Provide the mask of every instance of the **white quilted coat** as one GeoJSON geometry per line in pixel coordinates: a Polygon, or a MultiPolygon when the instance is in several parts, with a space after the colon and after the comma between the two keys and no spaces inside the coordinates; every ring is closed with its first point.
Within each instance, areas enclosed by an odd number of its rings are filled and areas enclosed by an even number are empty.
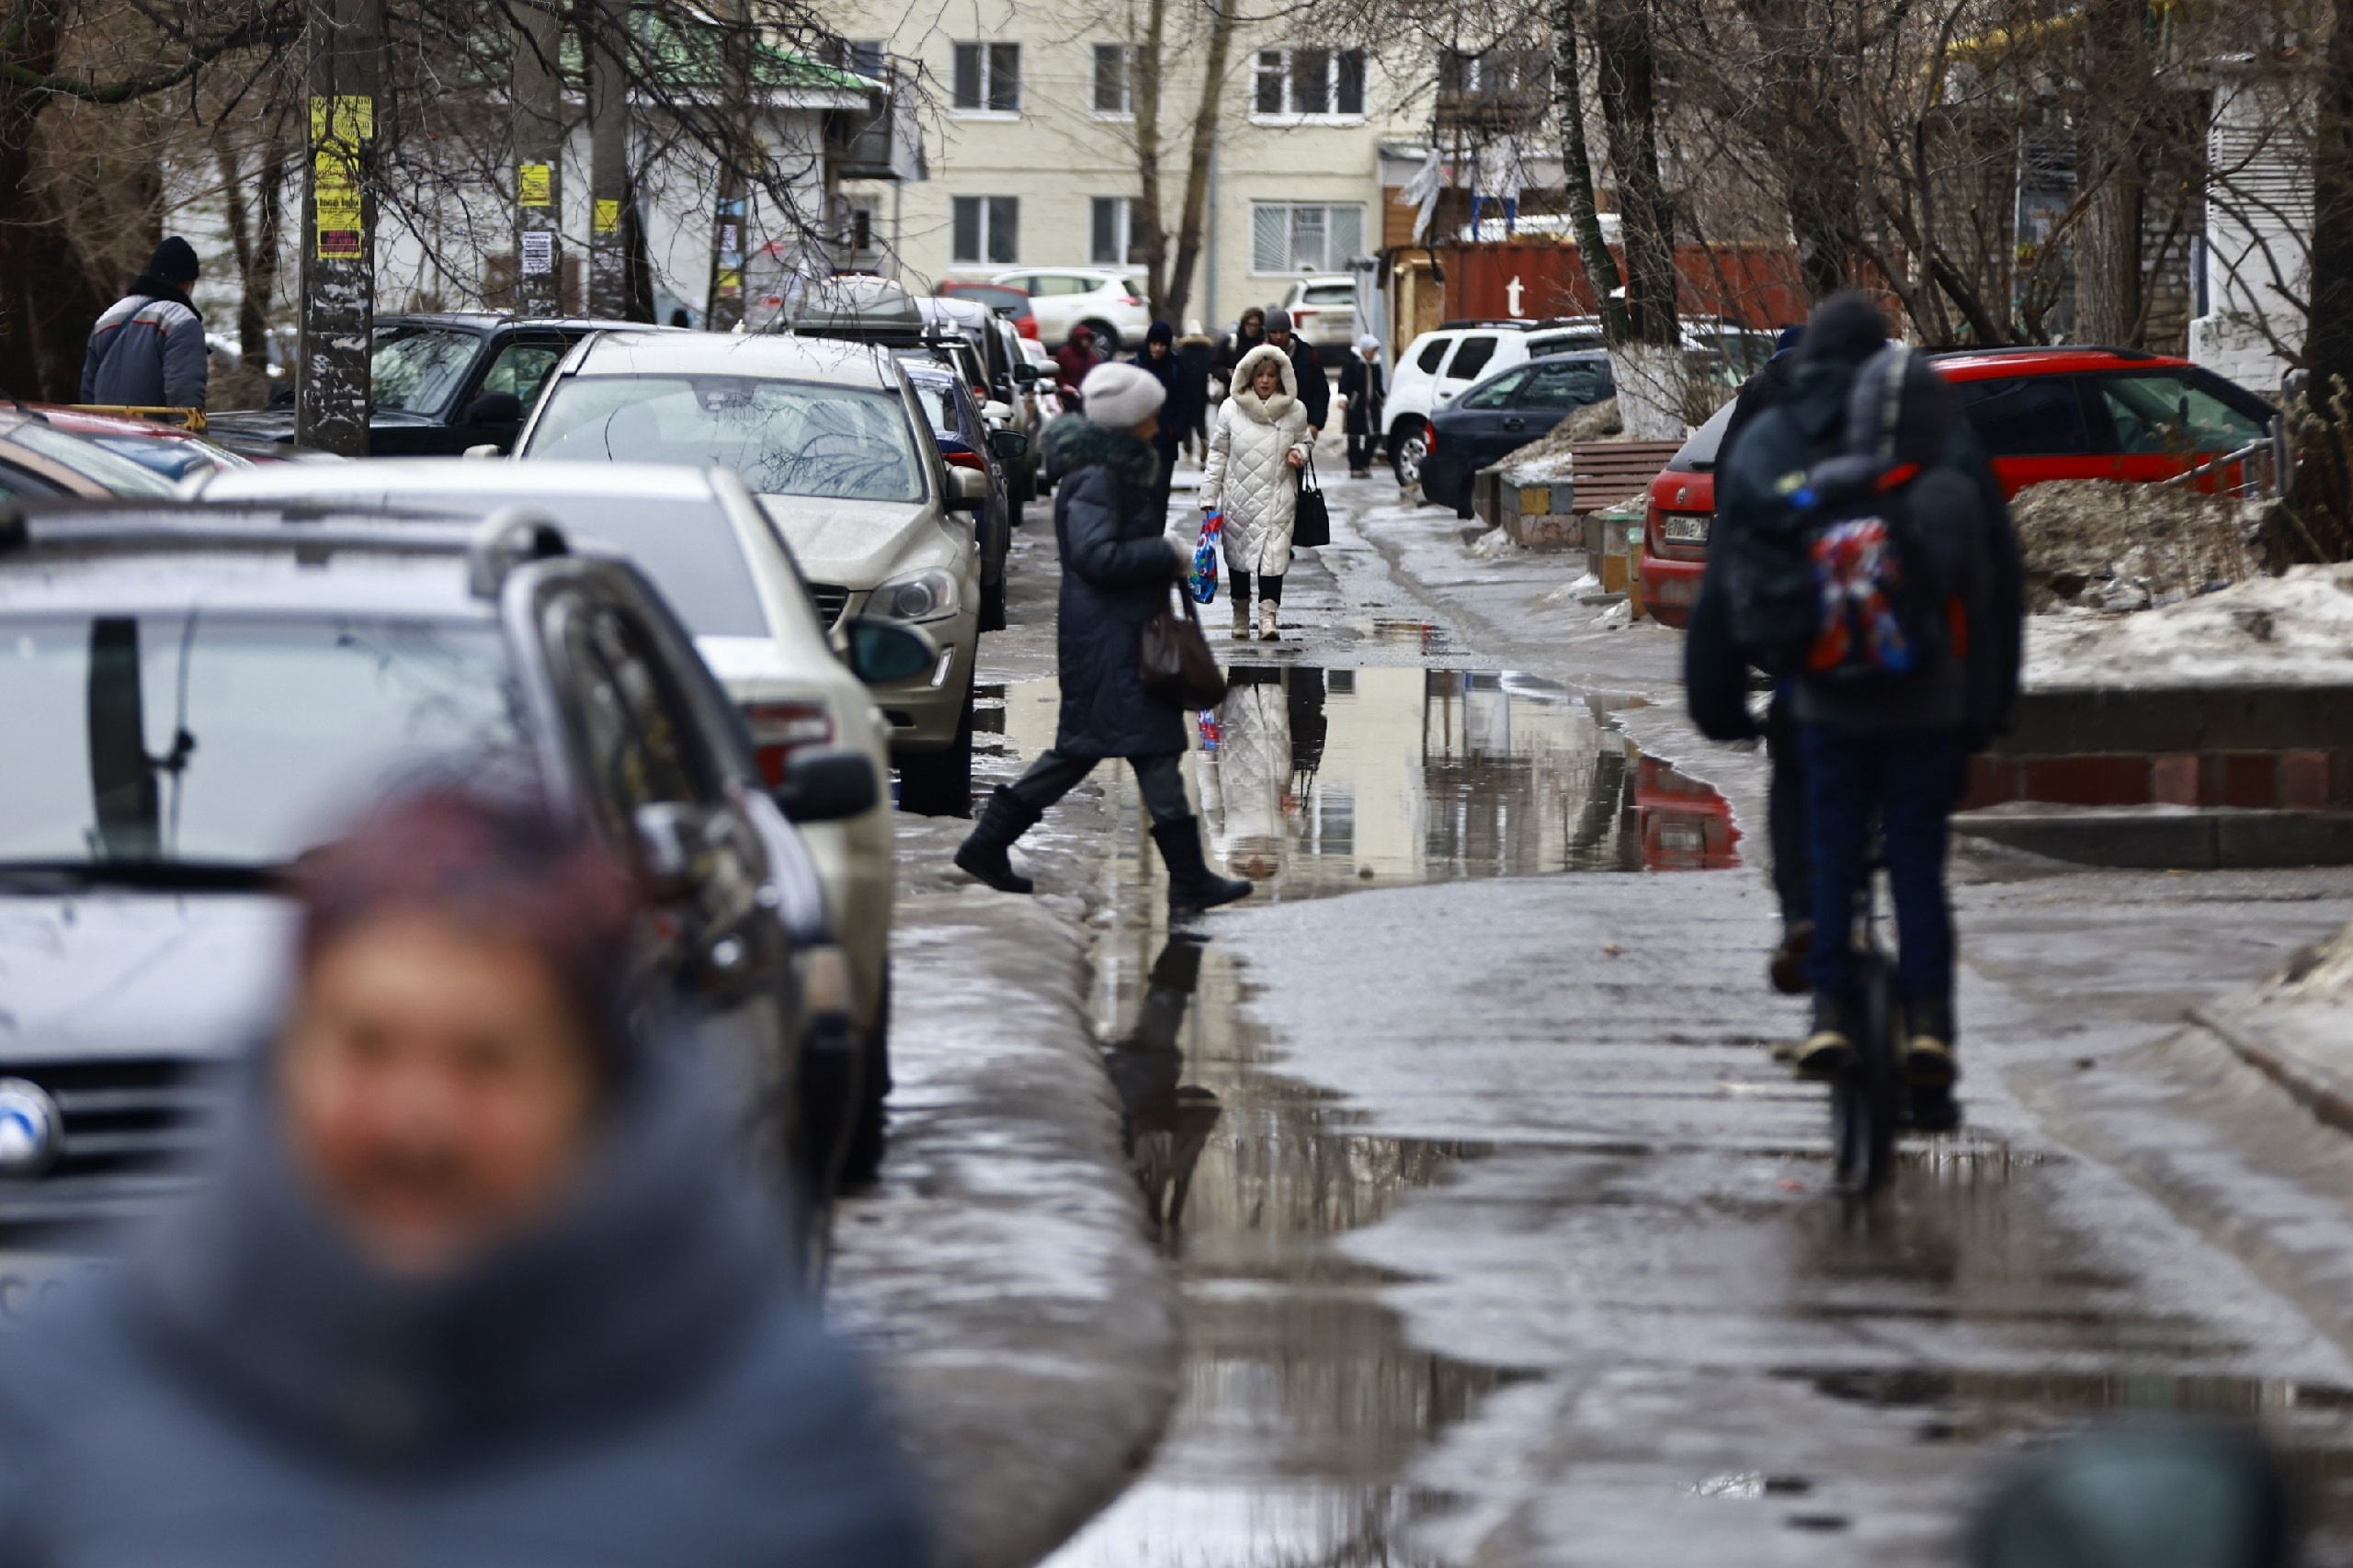
{"type": "Polygon", "coordinates": [[[1298,492],[1298,472],[1285,465],[1285,455],[1294,449],[1306,456],[1307,411],[1299,400],[1296,376],[1290,359],[1280,349],[1263,345],[1245,355],[1233,372],[1230,396],[1219,408],[1200,493],[1202,506],[1223,511],[1223,552],[1229,570],[1279,577],[1289,570],[1298,492]],[[1249,384],[1259,366],[1272,362],[1281,369],[1281,389],[1273,398],[1261,400],[1249,384]]]}

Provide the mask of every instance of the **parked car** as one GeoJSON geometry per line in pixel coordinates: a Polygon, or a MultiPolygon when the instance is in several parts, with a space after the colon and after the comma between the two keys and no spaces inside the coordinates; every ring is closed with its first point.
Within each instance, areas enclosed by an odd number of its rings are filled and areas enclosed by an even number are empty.
{"type": "Polygon", "coordinates": [[[1355,279],[1347,274],[1311,277],[1295,281],[1281,304],[1292,320],[1294,332],[1324,352],[1327,362],[1336,363],[1332,353],[1349,349],[1361,333],[1355,279]]]}
{"type": "Polygon", "coordinates": [[[1058,347],[1067,342],[1076,325],[1086,324],[1108,354],[1142,343],[1150,326],[1149,307],[1142,288],[1123,271],[1092,267],[1050,268],[1020,268],[994,275],[990,282],[1019,288],[1029,295],[1041,341],[1058,347]]]}
{"type": "Polygon", "coordinates": [[[1019,507],[1034,496],[1035,447],[1040,433],[1035,425],[1034,403],[1024,396],[1038,379],[1010,324],[982,302],[960,296],[915,301],[928,333],[935,336],[949,330],[973,343],[980,349],[988,378],[985,388],[974,387],[975,400],[990,422],[997,427],[1019,431],[1025,437],[1021,457],[1006,460],[1014,524],[1017,527],[1019,507]]]}
{"type": "MultiPolygon", "coordinates": [[[[780,788],[800,756],[834,749],[862,756],[876,784],[870,810],[802,827],[851,975],[853,1022],[862,1045],[872,1102],[860,1108],[863,1127],[852,1174],[863,1176],[879,1155],[880,1094],[887,1079],[888,946],[894,881],[893,835],[882,783],[888,768],[890,731],[868,689],[837,654],[802,577],[774,526],[733,472],[639,464],[448,462],[438,460],[378,460],[330,468],[290,467],[215,477],[194,490],[203,500],[236,504],[317,501],[357,507],[409,507],[475,518],[524,505],[555,520],[577,548],[623,555],[648,576],[681,620],[745,722],[764,786],[780,788]]],[[[936,662],[937,647],[918,633],[923,669],[936,662]]]]}
{"type": "Polygon", "coordinates": [[[1006,630],[1006,569],[1014,507],[1007,465],[1026,451],[1028,437],[1019,431],[994,427],[971,394],[951,371],[938,366],[908,364],[905,369],[926,411],[941,458],[949,467],[984,473],[990,482],[987,508],[975,516],[975,535],[982,551],[981,630],[985,632],[1006,630]]]}
{"type": "Polygon", "coordinates": [[[1012,324],[1019,336],[1035,340],[1040,335],[1038,321],[1029,295],[1024,290],[1007,285],[961,279],[946,279],[938,284],[935,291],[938,296],[971,300],[986,306],[1012,324]]]}
{"type": "Polygon", "coordinates": [[[28,405],[19,405],[15,411],[0,410],[0,501],[59,497],[167,497],[175,492],[172,481],[150,468],[59,427],[28,405]]]}
{"type": "Polygon", "coordinates": [[[1616,394],[1607,353],[1587,350],[1540,358],[1488,378],[1433,414],[1421,471],[1423,498],[1470,516],[1470,480],[1476,472],[1544,435],[1574,410],[1616,394]]]}
{"type": "Polygon", "coordinates": [[[644,949],[638,1010],[672,1017],[743,1063],[751,1143],[824,1192],[857,1088],[840,971],[816,871],[787,812],[813,823],[870,809],[877,786],[870,767],[801,757],[773,798],[760,782],[740,725],[658,592],[629,563],[574,555],[545,518],[512,510],[476,528],[317,509],[127,502],[59,514],[20,509],[0,531],[0,697],[18,742],[0,765],[0,956],[10,1022],[0,1054],[20,1133],[0,1150],[0,1221],[90,1221],[146,1208],[186,1177],[175,1165],[209,1141],[209,1118],[233,1086],[223,1068],[249,1049],[275,1008],[291,931],[279,879],[392,785],[515,769],[513,782],[639,867],[661,904],[663,937],[644,949]]]}
{"type": "MultiPolygon", "coordinates": [[[[2278,410],[2257,395],[2188,360],[2140,351],[2092,347],[2023,347],[1943,352],[1931,357],[1937,370],[1955,383],[1962,406],[2007,496],[2031,484],[2062,480],[2160,482],[2264,438],[2278,410]]],[[[1714,503],[1713,473],[1723,428],[1732,417],[1729,405],[1692,434],[1651,486],[1639,572],[1646,608],[1672,627],[1685,625],[1704,569],[1714,503]]],[[[2237,476],[2225,472],[2206,483],[2226,485],[2237,476]]]]}
{"type": "Polygon", "coordinates": [[[252,459],[209,440],[181,426],[67,405],[34,405],[49,426],[79,437],[131,460],[172,481],[182,481],[193,474],[255,466],[252,459]]]}
{"type": "MultiPolygon", "coordinates": [[[[552,368],[577,341],[600,328],[620,327],[641,332],[661,330],[631,324],[580,319],[518,320],[483,312],[379,316],[371,341],[372,411],[369,426],[370,456],[456,455],[483,444],[507,451],[552,368]]],[[[290,387],[280,388],[284,402],[267,409],[210,415],[207,432],[214,437],[246,436],[289,444],[296,437],[290,387]]]]}
{"type": "Polygon", "coordinates": [[[1599,322],[1591,318],[1563,318],[1542,322],[1488,320],[1449,322],[1415,338],[1396,359],[1384,400],[1384,450],[1401,486],[1419,484],[1431,415],[1489,375],[1516,367],[1533,358],[1600,347],[1599,322]]]}
{"type": "Polygon", "coordinates": [[[733,469],[756,496],[808,577],[822,617],[840,637],[851,623],[869,617],[923,628],[942,650],[932,668],[875,685],[876,699],[894,730],[891,755],[900,772],[900,805],[929,815],[970,812],[974,673],[981,600],[981,551],[968,518],[988,504],[986,476],[946,468],[908,378],[890,353],[870,345],[790,335],[611,332],[586,338],[560,366],[515,449],[521,460],[645,461],[733,469]]]}

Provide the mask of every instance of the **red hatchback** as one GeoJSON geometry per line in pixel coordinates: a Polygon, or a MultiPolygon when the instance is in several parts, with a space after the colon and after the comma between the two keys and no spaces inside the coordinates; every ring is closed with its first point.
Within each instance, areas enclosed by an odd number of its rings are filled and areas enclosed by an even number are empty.
{"type": "MultiPolygon", "coordinates": [[[[2035,347],[1938,353],[1934,367],[1955,384],[1968,416],[2008,496],[2033,483],[2063,480],[2159,482],[2263,438],[2277,410],[2256,395],[2186,359],[2109,347],[2035,347]]],[[[1712,515],[1715,459],[1732,410],[1729,405],[1696,430],[1651,484],[1639,570],[1645,608],[1668,626],[1685,626],[1703,574],[1712,515]]]]}

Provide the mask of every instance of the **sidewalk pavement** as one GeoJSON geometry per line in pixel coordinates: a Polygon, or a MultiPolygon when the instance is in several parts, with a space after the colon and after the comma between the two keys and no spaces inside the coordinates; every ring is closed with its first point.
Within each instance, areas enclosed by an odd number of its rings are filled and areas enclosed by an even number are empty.
{"type": "Polygon", "coordinates": [[[932,1486],[940,1562],[947,1568],[1022,1568],[1044,1556],[1128,1483],[1154,1447],[1175,1396],[1180,1328],[1174,1282],[1152,1244],[1141,1196],[1120,1142],[1119,1101],[1103,1070],[1086,1007],[1089,938],[1078,923],[1088,848],[1080,832],[1046,835],[1023,846],[1046,896],[1027,900],[993,893],[945,868],[969,822],[900,817],[902,882],[893,937],[893,1073],[890,1153],[876,1187],[839,1205],[830,1311],[838,1327],[873,1357],[896,1401],[904,1437],[932,1486]]]}

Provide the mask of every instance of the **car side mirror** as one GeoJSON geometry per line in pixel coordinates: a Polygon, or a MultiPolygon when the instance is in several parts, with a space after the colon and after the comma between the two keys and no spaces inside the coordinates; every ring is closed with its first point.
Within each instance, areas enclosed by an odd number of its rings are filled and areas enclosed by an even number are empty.
{"type": "Polygon", "coordinates": [[[467,447],[460,454],[461,458],[468,460],[495,460],[504,455],[500,447],[494,442],[467,447]]]}
{"type": "Polygon", "coordinates": [[[904,623],[870,619],[852,620],[846,629],[847,662],[852,672],[867,686],[891,685],[922,676],[931,669],[940,655],[937,645],[927,634],[904,623]]]}
{"type": "Polygon", "coordinates": [[[990,491],[990,477],[984,472],[964,468],[950,470],[950,494],[948,505],[950,511],[978,512],[985,508],[990,491]]]}
{"type": "Polygon", "coordinates": [[[1025,456],[1029,448],[1029,437],[1025,432],[1008,429],[993,432],[990,438],[991,450],[1000,460],[1008,461],[1017,460],[1025,456]]]}
{"type": "Polygon", "coordinates": [[[985,419],[999,426],[1008,424],[1014,419],[1014,411],[1010,404],[1005,401],[993,399],[984,404],[982,411],[985,419]]]}
{"type": "Polygon", "coordinates": [[[515,393],[492,392],[480,394],[468,405],[464,416],[467,424],[481,426],[519,426],[522,419],[522,407],[515,393]]]}
{"type": "Polygon", "coordinates": [[[796,823],[835,822],[860,815],[872,809],[881,799],[881,787],[873,763],[863,754],[844,747],[798,752],[788,764],[783,779],[773,793],[777,804],[788,819],[796,823]]]}
{"type": "Polygon", "coordinates": [[[1019,384],[1026,387],[1034,386],[1040,379],[1038,366],[1025,361],[1015,366],[1013,370],[1015,381],[1019,384]]]}

